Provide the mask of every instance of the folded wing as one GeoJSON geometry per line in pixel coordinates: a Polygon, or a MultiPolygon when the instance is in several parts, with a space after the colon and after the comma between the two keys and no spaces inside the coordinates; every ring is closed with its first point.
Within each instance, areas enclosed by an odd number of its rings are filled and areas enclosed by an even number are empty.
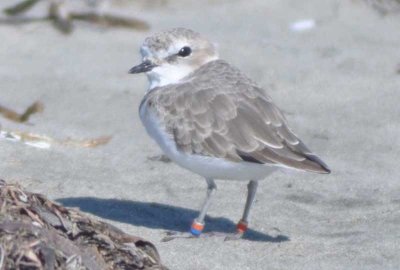
{"type": "Polygon", "coordinates": [[[329,173],[330,171],[326,164],[309,150],[301,140],[290,130],[282,113],[272,102],[267,94],[239,71],[222,61],[214,61],[188,77],[185,83],[170,86],[161,90],[155,89],[149,93],[147,98],[167,131],[176,141],[178,149],[186,153],[222,158],[237,162],[245,161],[254,163],[278,165],[308,171],[323,173],[329,173]]]}

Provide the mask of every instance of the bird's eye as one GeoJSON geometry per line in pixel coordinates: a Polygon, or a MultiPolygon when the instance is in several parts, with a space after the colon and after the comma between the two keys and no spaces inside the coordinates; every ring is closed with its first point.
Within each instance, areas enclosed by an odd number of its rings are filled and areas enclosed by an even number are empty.
{"type": "Polygon", "coordinates": [[[190,55],[192,52],[191,48],[187,46],[183,47],[182,47],[178,53],[178,55],[182,57],[186,57],[190,55]]]}

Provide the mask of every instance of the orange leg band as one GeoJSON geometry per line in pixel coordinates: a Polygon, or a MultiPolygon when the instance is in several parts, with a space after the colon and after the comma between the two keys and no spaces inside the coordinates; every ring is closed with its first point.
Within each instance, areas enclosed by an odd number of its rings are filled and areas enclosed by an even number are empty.
{"type": "Polygon", "coordinates": [[[204,228],[204,223],[201,223],[195,220],[194,220],[191,227],[190,231],[193,235],[197,236],[201,234],[204,228]]]}

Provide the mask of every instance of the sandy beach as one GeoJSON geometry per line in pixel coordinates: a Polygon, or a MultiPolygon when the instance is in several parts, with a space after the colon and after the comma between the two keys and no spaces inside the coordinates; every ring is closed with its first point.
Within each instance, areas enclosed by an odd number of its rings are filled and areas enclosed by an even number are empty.
{"type": "MultiPolygon", "coordinates": [[[[0,178],[20,183],[31,191],[39,192],[70,207],[76,207],[115,225],[127,232],[150,240],[157,246],[164,264],[171,269],[339,269],[400,269],[400,151],[400,13],[383,15],[361,1],[316,0],[248,1],[155,1],[152,5],[143,0],[127,3],[120,0],[115,8],[148,22],[152,28],[148,31],[101,27],[83,22],[76,22],[74,31],[69,37],[59,33],[47,22],[18,25],[0,25],[0,104],[20,112],[36,100],[44,104],[43,112],[33,115],[26,124],[16,123],[0,116],[1,130],[12,132],[18,131],[52,138],[45,147],[0,138],[0,178]],[[204,179],[171,163],[157,160],[162,151],[147,135],[138,117],[138,106],[147,86],[146,77],[126,74],[128,70],[140,61],[139,48],[145,37],[154,32],[178,26],[188,27],[202,33],[218,44],[221,57],[239,68],[266,89],[275,102],[283,111],[296,134],[331,167],[332,173],[328,175],[279,171],[260,183],[256,201],[251,214],[251,228],[243,240],[223,242],[223,238],[182,239],[161,243],[166,231],[187,231],[205,196],[206,186],[204,179]],[[96,138],[111,136],[109,143],[92,148],[64,142],[96,138]]],[[[233,232],[243,210],[246,193],[246,182],[217,181],[218,190],[208,213],[206,231],[233,232]]]]}

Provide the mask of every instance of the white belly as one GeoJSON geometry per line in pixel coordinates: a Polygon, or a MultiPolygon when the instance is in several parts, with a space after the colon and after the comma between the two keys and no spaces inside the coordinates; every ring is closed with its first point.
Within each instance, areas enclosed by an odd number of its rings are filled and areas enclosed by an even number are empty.
{"type": "Polygon", "coordinates": [[[197,155],[190,155],[178,150],[176,144],[171,135],[167,134],[163,128],[159,124],[159,122],[154,113],[144,104],[140,110],[140,117],[148,133],[158,144],[166,155],[172,160],[182,167],[200,175],[206,178],[233,180],[241,180],[245,181],[252,180],[261,180],[278,168],[275,166],[244,162],[234,162],[219,158],[197,155]]]}

